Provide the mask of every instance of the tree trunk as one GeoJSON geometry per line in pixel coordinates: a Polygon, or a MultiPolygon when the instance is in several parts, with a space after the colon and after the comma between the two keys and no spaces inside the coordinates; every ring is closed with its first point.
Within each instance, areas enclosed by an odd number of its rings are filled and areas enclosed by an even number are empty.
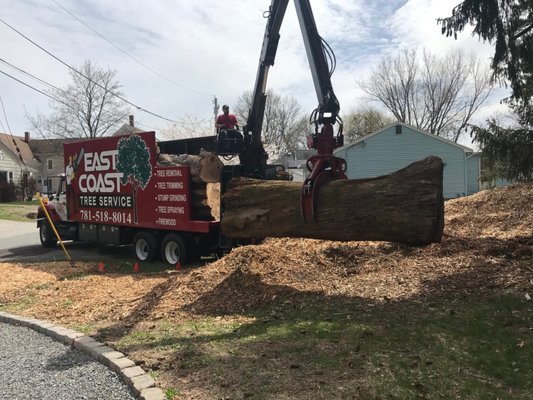
{"type": "Polygon", "coordinates": [[[222,233],[229,237],[239,239],[253,239],[269,237],[302,237],[328,240],[351,241],[388,241],[416,245],[423,245],[435,242],[440,242],[444,228],[443,177],[443,164],[440,158],[432,156],[389,175],[369,179],[349,180],[339,180],[323,185],[319,193],[317,204],[317,223],[304,223],[301,214],[300,198],[302,183],[283,181],[269,181],[238,178],[230,181],[227,192],[223,195],[224,211],[221,220],[222,233]]]}
{"type": "Polygon", "coordinates": [[[198,155],[183,154],[179,155],[161,153],[158,157],[158,165],[189,165],[192,180],[196,182],[219,182],[223,165],[219,158],[213,153],[203,151],[198,155]]]}
{"type": "Polygon", "coordinates": [[[193,182],[191,189],[191,211],[192,209],[191,218],[197,220],[205,220],[209,221],[216,220],[220,220],[220,183],[193,182]]]}

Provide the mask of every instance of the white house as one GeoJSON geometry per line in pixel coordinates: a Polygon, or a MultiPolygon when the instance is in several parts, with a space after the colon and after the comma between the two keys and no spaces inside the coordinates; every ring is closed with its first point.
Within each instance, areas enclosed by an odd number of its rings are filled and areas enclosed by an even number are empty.
{"type": "Polygon", "coordinates": [[[31,150],[28,144],[29,136],[21,137],[10,135],[11,134],[0,133],[0,188],[5,188],[9,184],[19,185],[24,177],[36,177],[40,168],[39,161],[35,159],[31,150]]]}
{"type": "Polygon", "coordinates": [[[480,154],[469,148],[401,122],[396,122],[364,137],[349,145],[336,150],[335,155],[347,160],[347,175],[349,179],[357,179],[374,177],[389,174],[423,158],[433,155],[442,158],[444,165],[443,188],[443,194],[445,198],[454,198],[479,192],[480,162],[480,154]]]}

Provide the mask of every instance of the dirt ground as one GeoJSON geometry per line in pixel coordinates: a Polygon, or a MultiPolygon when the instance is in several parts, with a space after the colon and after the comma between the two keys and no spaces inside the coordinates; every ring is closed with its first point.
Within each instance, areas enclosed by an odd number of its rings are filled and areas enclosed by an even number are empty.
{"type": "MultiPolygon", "coordinates": [[[[512,186],[484,191],[468,197],[447,201],[445,208],[445,233],[441,243],[418,248],[383,242],[336,242],[302,239],[268,239],[262,244],[237,248],[224,258],[197,268],[146,274],[97,274],[98,266],[92,263],[80,264],[74,274],[68,263],[22,265],[18,264],[0,264],[0,305],[27,299],[29,293],[39,289],[39,300],[21,308],[21,314],[48,320],[65,325],[89,325],[98,330],[100,338],[112,345],[123,335],[135,329],[147,329],[155,321],[187,321],[203,315],[231,319],[248,318],[246,311],[273,303],[297,301],[313,301],[317,296],[355,298],[376,302],[400,301],[404,299],[445,296],[452,292],[456,294],[512,293],[524,296],[533,295],[533,184],[512,186]]],[[[162,387],[179,386],[184,399],[202,398],[201,376],[185,378],[169,370],[159,371],[158,382],[162,387]]],[[[144,350],[138,350],[129,355],[149,369],[163,361],[144,350]]]]}

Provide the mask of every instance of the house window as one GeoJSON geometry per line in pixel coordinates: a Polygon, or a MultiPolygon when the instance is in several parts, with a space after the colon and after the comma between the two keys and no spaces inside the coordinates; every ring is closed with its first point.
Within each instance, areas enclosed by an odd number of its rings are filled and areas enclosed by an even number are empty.
{"type": "Polygon", "coordinates": [[[48,159],[47,162],[47,169],[49,170],[53,169],[53,161],[52,159],[48,159]]]}
{"type": "Polygon", "coordinates": [[[9,171],[8,174],[8,181],[9,183],[13,183],[13,172],[9,171]]]}
{"type": "Polygon", "coordinates": [[[7,172],[5,171],[0,171],[0,183],[3,182],[7,182],[7,172]]]}

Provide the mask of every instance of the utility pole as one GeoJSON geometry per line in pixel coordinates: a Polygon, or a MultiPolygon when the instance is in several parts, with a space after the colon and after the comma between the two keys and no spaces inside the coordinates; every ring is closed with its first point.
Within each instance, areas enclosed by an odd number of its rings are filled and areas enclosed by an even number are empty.
{"type": "MultiPolygon", "coordinates": [[[[218,115],[219,110],[219,106],[218,101],[216,95],[213,96],[214,112],[214,119],[215,123],[213,126],[216,124],[216,120],[218,115]]],[[[216,134],[216,126],[214,129],[216,134]]]]}

